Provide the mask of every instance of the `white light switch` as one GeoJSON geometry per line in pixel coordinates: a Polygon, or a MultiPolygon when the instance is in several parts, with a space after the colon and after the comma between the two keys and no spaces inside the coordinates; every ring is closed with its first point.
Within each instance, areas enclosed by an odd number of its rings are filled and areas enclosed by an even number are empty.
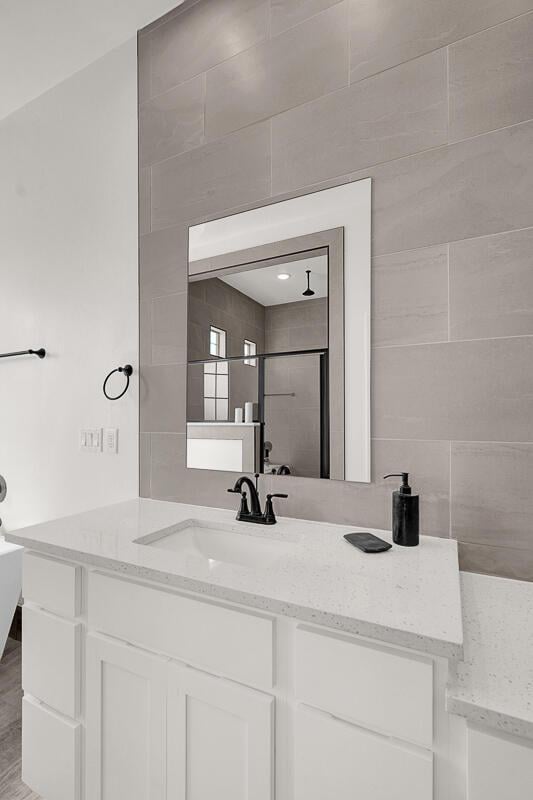
{"type": "Polygon", "coordinates": [[[104,439],[103,448],[105,453],[112,454],[116,454],[118,450],[118,428],[107,428],[104,432],[104,439]]]}
{"type": "Polygon", "coordinates": [[[101,452],[102,446],[102,429],[96,429],[82,429],[80,432],[80,450],[87,452],[101,452]]]}

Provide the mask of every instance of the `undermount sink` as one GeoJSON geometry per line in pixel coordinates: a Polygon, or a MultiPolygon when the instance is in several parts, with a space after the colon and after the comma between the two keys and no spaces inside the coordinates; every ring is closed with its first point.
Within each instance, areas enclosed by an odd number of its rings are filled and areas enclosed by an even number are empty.
{"type": "Polygon", "coordinates": [[[284,537],[264,528],[240,522],[228,524],[196,519],[189,519],[167,529],[137,539],[134,543],[145,545],[186,555],[200,557],[209,562],[210,567],[218,562],[222,562],[257,568],[269,567],[290,553],[299,538],[292,536],[284,537]]]}

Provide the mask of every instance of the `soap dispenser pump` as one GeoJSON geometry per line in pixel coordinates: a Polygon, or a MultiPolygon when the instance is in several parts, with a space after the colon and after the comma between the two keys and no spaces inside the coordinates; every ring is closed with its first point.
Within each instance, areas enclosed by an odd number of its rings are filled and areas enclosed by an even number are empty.
{"type": "Polygon", "coordinates": [[[394,543],[402,546],[411,547],[419,544],[419,495],[412,495],[409,483],[409,474],[404,472],[403,473],[386,475],[384,478],[395,477],[402,477],[402,483],[399,489],[393,492],[392,499],[392,525],[393,539],[394,543]]]}

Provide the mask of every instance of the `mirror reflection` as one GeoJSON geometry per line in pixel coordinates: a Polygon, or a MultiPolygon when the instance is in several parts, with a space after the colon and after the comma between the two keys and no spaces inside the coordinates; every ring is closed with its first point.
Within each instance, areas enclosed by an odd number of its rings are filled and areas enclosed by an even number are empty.
{"type": "Polygon", "coordinates": [[[370,229],[370,183],[364,182],[338,187],[194,226],[189,229],[187,424],[187,467],[192,468],[316,478],[369,480],[369,389],[370,229]]]}
{"type": "Polygon", "coordinates": [[[328,314],[328,254],[325,248],[280,258],[264,267],[261,261],[221,270],[213,277],[202,273],[190,279],[188,317],[188,467],[262,472],[313,477],[329,477],[329,433],[327,392],[328,314]]]}

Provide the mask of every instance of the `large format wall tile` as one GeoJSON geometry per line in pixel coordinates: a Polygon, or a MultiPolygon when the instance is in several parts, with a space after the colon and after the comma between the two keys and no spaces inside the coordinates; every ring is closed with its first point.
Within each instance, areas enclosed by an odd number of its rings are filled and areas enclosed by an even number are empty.
{"type": "Polygon", "coordinates": [[[198,2],[149,33],[151,50],[150,65],[151,96],[161,93],[264,40],[268,34],[269,16],[269,3],[265,0],[209,0],[209,2],[198,2]]]}
{"type": "Polygon", "coordinates": [[[377,255],[405,250],[477,236],[533,226],[533,123],[527,122],[519,125],[445,147],[412,156],[356,173],[352,178],[373,177],[373,254],[377,255]]]}
{"type": "Polygon", "coordinates": [[[221,139],[152,166],[152,229],[156,230],[179,222],[196,220],[208,215],[219,213],[241,204],[251,203],[270,196],[270,122],[266,121],[250,127],[221,139]]]}
{"type": "Polygon", "coordinates": [[[303,106],[284,113],[272,120],[273,176],[273,193],[280,193],[379,163],[441,145],[447,140],[446,52],[441,50],[303,106]]]}
{"type": "Polygon", "coordinates": [[[139,365],[142,367],[152,365],[152,301],[149,299],[144,299],[140,298],[139,303],[139,365]]]}
{"type": "Polygon", "coordinates": [[[138,36],[137,47],[138,81],[138,100],[141,104],[150,98],[150,44],[151,40],[149,36],[141,32],[138,36]]]}
{"type": "Polygon", "coordinates": [[[185,364],[187,360],[187,293],[183,293],[166,295],[152,300],[152,364],[185,364]]]}
{"type": "Polygon", "coordinates": [[[372,341],[374,346],[436,342],[448,340],[448,253],[446,244],[373,258],[372,267],[373,302],[372,309],[372,341]]]}
{"type": "Polygon", "coordinates": [[[149,433],[140,433],[139,438],[139,493],[140,497],[151,498],[151,481],[150,477],[151,467],[151,441],[149,433]]]}
{"type": "Polygon", "coordinates": [[[450,245],[450,335],[452,339],[483,338],[503,336],[533,335],[533,228],[457,242],[450,245]]]}
{"type": "Polygon", "coordinates": [[[170,293],[183,292],[187,290],[188,246],[188,231],[186,225],[180,225],[153,232],[140,238],[139,255],[139,282],[141,299],[148,299],[170,293]]]}
{"type": "Polygon", "coordinates": [[[200,75],[142,104],[139,110],[139,130],[140,164],[150,165],[200,145],[204,143],[205,76],[200,75]]]}
{"type": "Polygon", "coordinates": [[[161,433],[162,434],[152,433],[151,438],[151,479],[152,497],[163,500],[175,500],[177,488],[180,483],[180,475],[184,471],[186,463],[186,433],[179,434],[161,433]]]}
{"type": "Polygon", "coordinates": [[[451,43],[533,9],[533,0],[429,0],[351,0],[351,81],[356,81],[451,43]]]}
{"type": "Polygon", "coordinates": [[[452,141],[517,123],[533,118],[533,13],[522,17],[464,40],[451,47],[449,51],[450,99],[450,134],[452,141]]]}
{"type": "Polygon", "coordinates": [[[271,34],[275,35],[296,25],[315,15],[340,1],[338,0],[271,0],[271,34]]]}
{"type": "Polygon", "coordinates": [[[227,489],[233,485],[237,477],[236,473],[186,469],[186,434],[160,434],[152,433],[151,438],[151,483],[152,497],[156,499],[198,504],[213,505],[220,508],[237,508],[238,503],[235,496],[227,493],[227,489]]]}
{"type": "Polygon", "coordinates": [[[421,529],[424,534],[444,536],[449,536],[449,442],[427,441],[373,440],[372,445],[372,486],[345,482],[290,478],[289,483],[281,476],[264,478],[268,491],[281,492],[288,491],[289,497],[280,508],[280,513],[299,518],[328,521],[340,524],[365,525],[381,529],[391,529],[392,492],[397,488],[393,479],[384,481],[383,476],[393,471],[410,471],[414,490],[420,493],[421,529]]]}
{"type": "Polygon", "coordinates": [[[344,0],[321,14],[287,32],[266,41],[216,66],[207,73],[206,120],[206,132],[208,139],[213,139],[321,96],[346,85],[348,81],[348,0],[344,0]]]}
{"type": "Polygon", "coordinates": [[[523,366],[533,363],[533,337],[512,338],[384,348],[375,348],[373,352],[373,433],[378,438],[432,439],[478,441],[533,441],[533,371],[523,366]]]}
{"type": "Polygon", "coordinates": [[[159,365],[157,366],[144,366],[140,372],[140,432],[167,432],[184,433],[185,429],[186,403],[186,365],[159,365]]]}
{"type": "Polygon", "coordinates": [[[489,545],[483,545],[459,542],[459,565],[461,570],[478,573],[495,575],[520,580],[533,581],[533,548],[527,551],[503,546],[494,547],[489,545]]]}
{"type": "Polygon", "coordinates": [[[151,172],[149,168],[139,168],[139,181],[138,185],[139,197],[139,235],[141,236],[151,231],[151,172]]]}
{"type": "Polygon", "coordinates": [[[531,476],[533,469],[533,444],[454,442],[451,450],[452,466],[452,536],[464,542],[533,550],[533,493],[531,489],[531,476]]]}

